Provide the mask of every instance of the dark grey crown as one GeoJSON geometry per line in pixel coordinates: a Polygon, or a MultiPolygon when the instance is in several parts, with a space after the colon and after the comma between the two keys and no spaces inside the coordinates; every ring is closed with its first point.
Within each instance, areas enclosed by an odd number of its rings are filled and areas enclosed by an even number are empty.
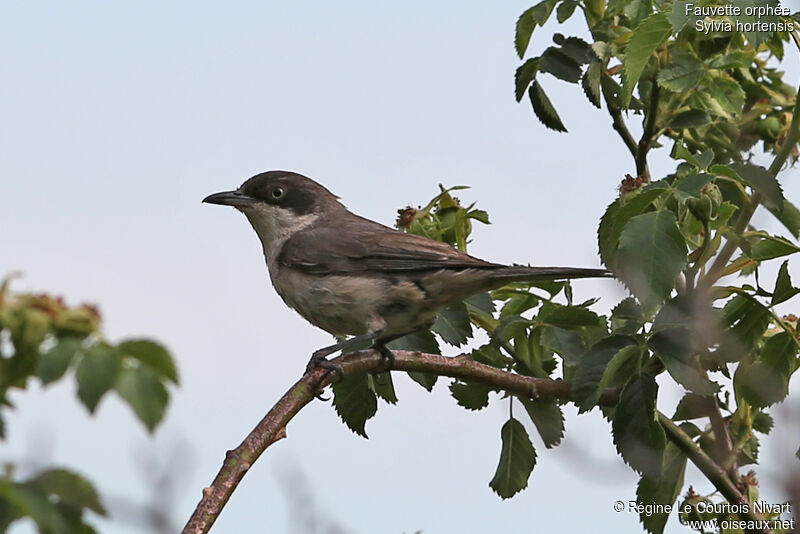
{"type": "Polygon", "coordinates": [[[326,188],[307,177],[294,172],[276,170],[258,174],[245,181],[240,188],[241,192],[250,197],[275,205],[290,209],[298,215],[303,215],[317,211],[322,205],[340,205],[336,197],[326,188]]]}

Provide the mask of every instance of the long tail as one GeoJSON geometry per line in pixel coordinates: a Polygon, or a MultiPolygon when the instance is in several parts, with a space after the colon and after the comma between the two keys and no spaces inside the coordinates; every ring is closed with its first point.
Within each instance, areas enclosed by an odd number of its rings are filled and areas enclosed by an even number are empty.
{"type": "Polygon", "coordinates": [[[611,272],[603,269],[585,268],[557,267],[533,267],[515,266],[513,267],[506,267],[496,270],[495,273],[499,278],[509,282],[514,281],[562,280],[582,278],[613,277],[611,272]]]}

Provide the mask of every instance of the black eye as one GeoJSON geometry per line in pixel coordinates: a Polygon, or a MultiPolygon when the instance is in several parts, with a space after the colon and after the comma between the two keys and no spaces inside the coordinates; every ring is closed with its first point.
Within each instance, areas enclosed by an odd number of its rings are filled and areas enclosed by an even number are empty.
{"type": "Polygon", "coordinates": [[[271,197],[276,200],[282,198],[285,194],[285,190],[281,187],[274,187],[270,192],[271,197]]]}

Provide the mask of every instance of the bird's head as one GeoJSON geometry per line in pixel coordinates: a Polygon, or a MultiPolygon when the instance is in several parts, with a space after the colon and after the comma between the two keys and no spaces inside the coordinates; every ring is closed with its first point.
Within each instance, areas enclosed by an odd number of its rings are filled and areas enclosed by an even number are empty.
{"type": "Polygon", "coordinates": [[[309,178],[297,173],[286,171],[269,171],[254,176],[246,181],[236,190],[217,193],[208,196],[202,201],[206,203],[231,206],[244,213],[259,236],[265,248],[274,246],[277,242],[281,242],[296,232],[308,226],[320,218],[345,208],[329,190],[309,178]]]}

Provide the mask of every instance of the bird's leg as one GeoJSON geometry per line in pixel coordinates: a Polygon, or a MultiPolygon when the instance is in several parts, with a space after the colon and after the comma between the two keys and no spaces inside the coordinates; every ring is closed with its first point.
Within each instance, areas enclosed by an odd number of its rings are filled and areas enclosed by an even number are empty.
{"type": "Polygon", "coordinates": [[[372,348],[380,353],[382,357],[387,363],[388,367],[392,367],[395,361],[395,357],[392,351],[386,346],[384,341],[375,341],[372,348]]]}
{"type": "Polygon", "coordinates": [[[340,351],[344,354],[369,347],[374,343],[378,333],[375,332],[371,333],[359,335],[330,346],[319,349],[313,353],[306,367],[306,374],[318,366],[329,370],[337,374],[340,379],[343,377],[342,367],[325,359],[327,356],[340,351]]]}

